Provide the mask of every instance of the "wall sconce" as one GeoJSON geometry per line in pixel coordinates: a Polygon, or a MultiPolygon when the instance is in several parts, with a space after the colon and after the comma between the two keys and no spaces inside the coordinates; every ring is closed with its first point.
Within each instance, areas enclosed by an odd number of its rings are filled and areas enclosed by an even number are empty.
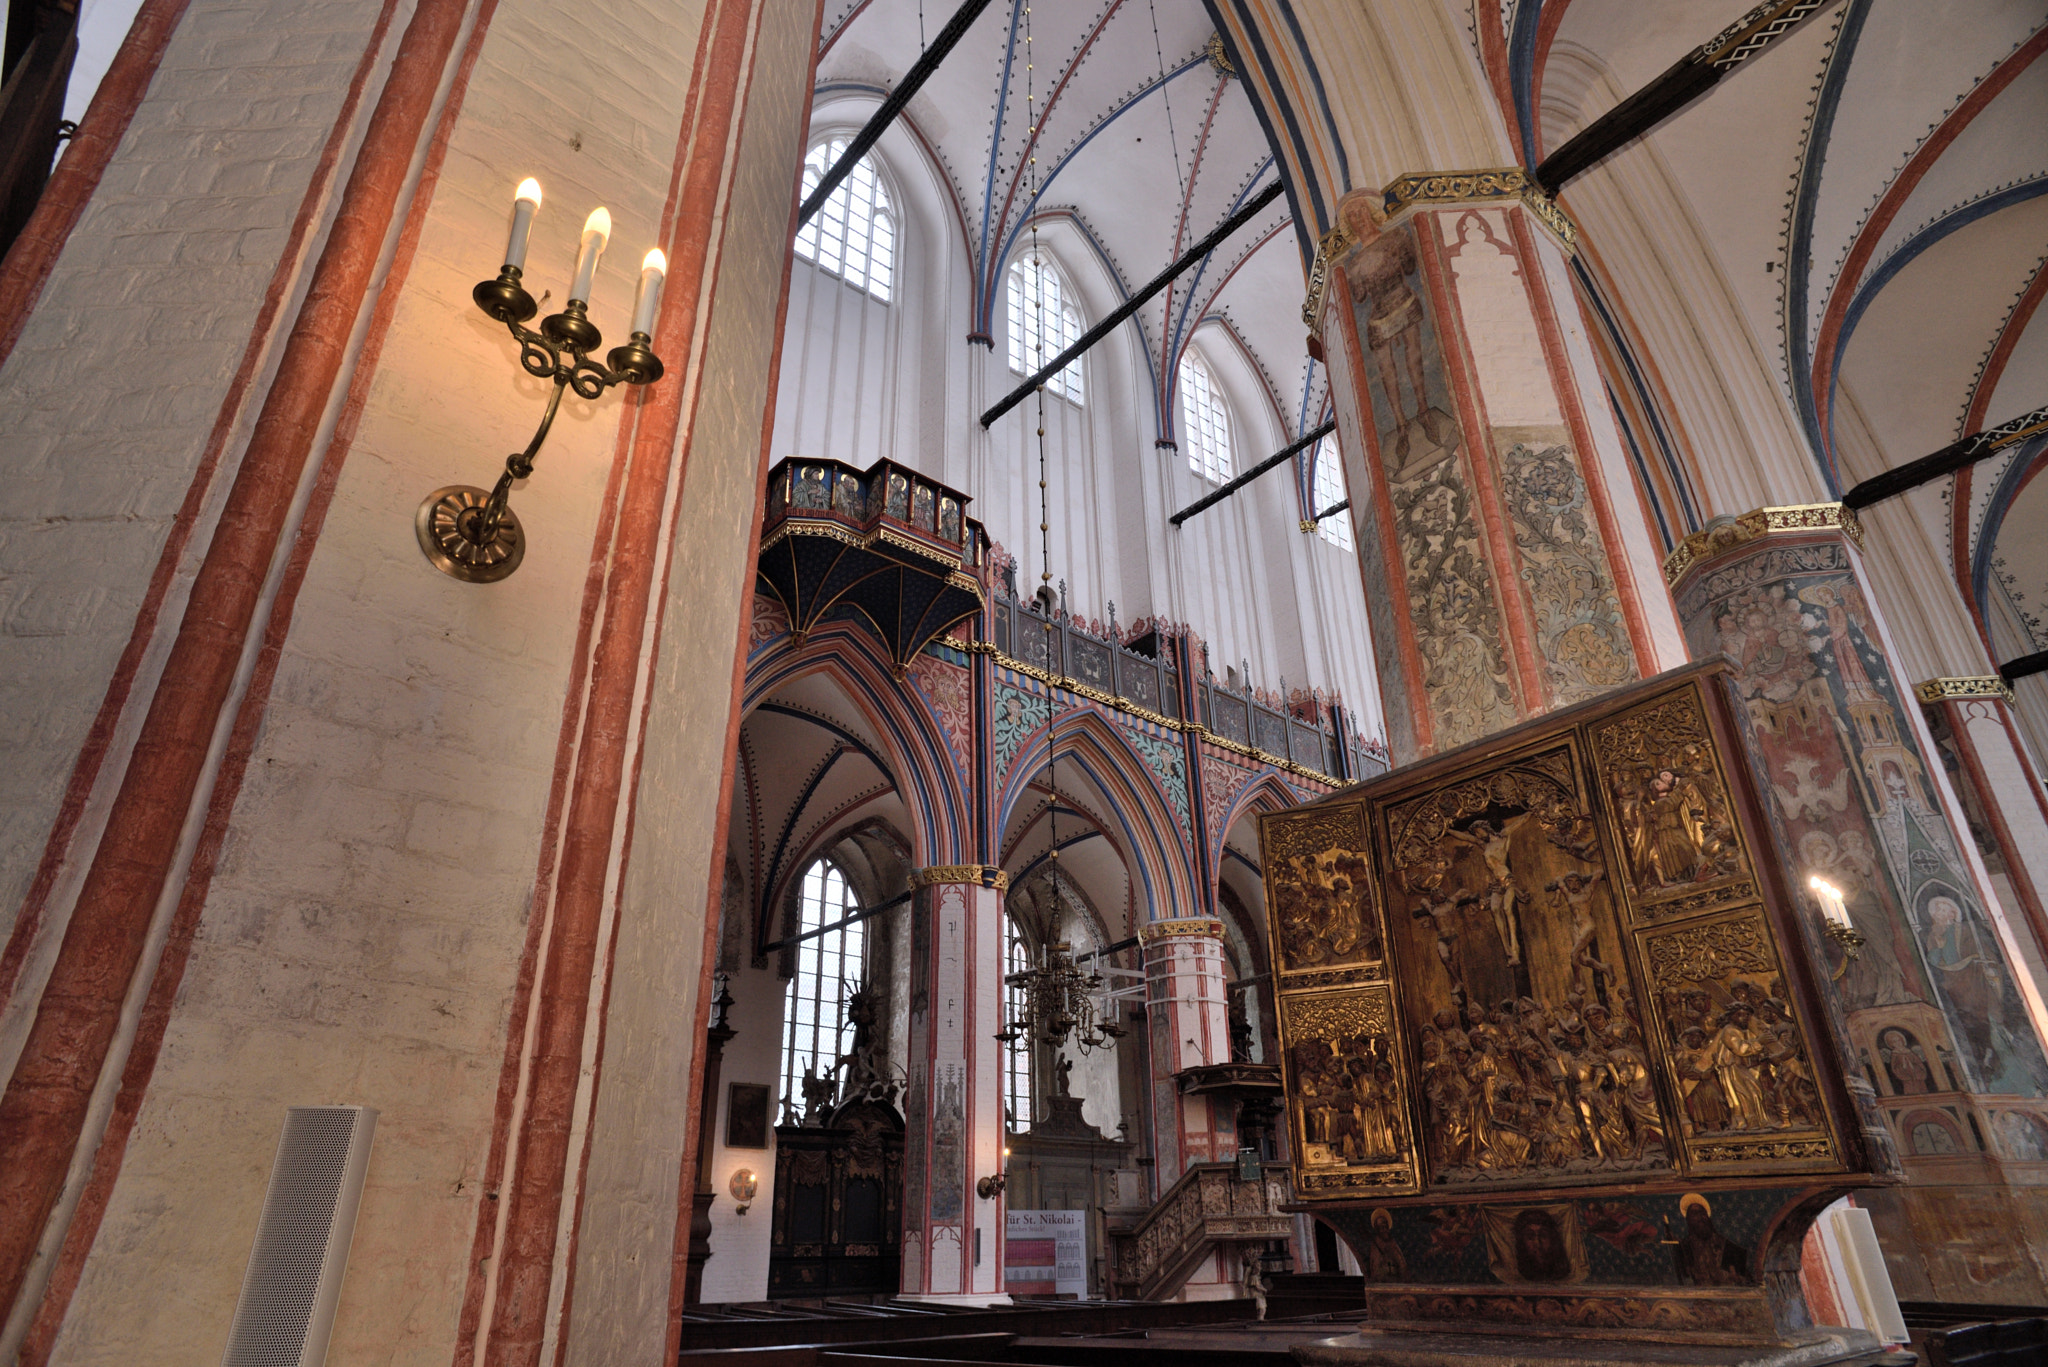
{"type": "Polygon", "coordinates": [[[521,283],[531,225],[543,199],[539,184],[529,177],[516,190],[512,229],[500,275],[475,285],[471,295],[482,312],[506,325],[520,345],[520,364],[531,376],[553,380],[553,389],[537,430],[525,449],[508,457],[505,470],[489,493],[473,486],[449,485],[430,493],[415,515],[416,535],[427,560],[444,573],[470,584],[495,582],[509,576],[522,560],[525,544],[522,527],[508,505],[511,483],[533,474],[533,462],[552,425],[566,388],[591,401],[615,384],[647,385],[661,378],[664,366],[651,347],[651,331],[666,272],[665,256],[658,248],[649,251],[643,263],[628,342],[609,351],[603,366],[589,358],[602,345],[601,331],[587,319],[587,295],[613,227],[607,209],[595,208],[584,225],[572,286],[562,311],[542,319],[538,332],[523,326],[539,307],[521,283]]]}
{"type": "Polygon", "coordinates": [[[1855,927],[1846,907],[1845,899],[1839,889],[1817,875],[1809,878],[1809,885],[1823,914],[1823,928],[1826,934],[1838,944],[1848,958],[1858,957],[1860,948],[1867,940],[1855,927]]]}
{"type": "Polygon", "coordinates": [[[750,1169],[742,1168],[734,1173],[729,1182],[728,1189],[736,1204],[736,1213],[742,1216],[746,1214],[757,1193],[758,1187],[758,1178],[750,1169]]]}
{"type": "Polygon", "coordinates": [[[1002,1194],[1006,1186],[1007,1175],[1003,1172],[994,1175],[981,1177],[977,1184],[977,1192],[982,1199],[992,1199],[1002,1194]]]}

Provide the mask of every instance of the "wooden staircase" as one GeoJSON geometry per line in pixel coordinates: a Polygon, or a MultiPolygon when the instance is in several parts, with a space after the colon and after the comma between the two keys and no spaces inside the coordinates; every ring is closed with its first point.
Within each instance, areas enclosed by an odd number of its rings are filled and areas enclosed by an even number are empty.
{"type": "Polygon", "coordinates": [[[1154,1301],[1172,1297],[1219,1244],[1262,1244],[1292,1236],[1293,1219],[1281,1210],[1292,1198],[1285,1164],[1264,1165],[1258,1180],[1241,1180],[1237,1163],[1192,1164],[1147,1214],[1125,1229],[1110,1228],[1112,1295],[1122,1299],[1154,1301]]]}

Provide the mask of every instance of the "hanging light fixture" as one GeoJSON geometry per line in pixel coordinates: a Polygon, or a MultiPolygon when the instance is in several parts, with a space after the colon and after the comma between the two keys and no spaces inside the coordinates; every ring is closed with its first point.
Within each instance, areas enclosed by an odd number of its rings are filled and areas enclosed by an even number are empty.
{"type": "Polygon", "coordinates": [[[995,1038],[1012,1047],[1035,1035],[1047,1045],[1061,1047],[1071,1038],[1082,1054],[1112,1045],[1127,1032],[1112,1019],[1100,1018],[1096,1002],[1105,981],[1099,973],[1080,971],[1069,942],[1059,941],[1050,946],[1036,967],[1006,976],[1005,982],[1022,989],[1021,1012],[995,1038]]]}

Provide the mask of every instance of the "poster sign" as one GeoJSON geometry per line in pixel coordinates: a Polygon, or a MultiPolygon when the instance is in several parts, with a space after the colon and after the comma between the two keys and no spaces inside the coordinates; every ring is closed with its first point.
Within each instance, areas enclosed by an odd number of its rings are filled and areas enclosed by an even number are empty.
{"type": "Polygon", "coordinates": [[[1007,1212],[1005,1255],[1005,1291],[1012,1295],[1055,1295],[1087,1298],[1087,1230],[1085,1210],[1053,1210],[1037,1211],[1012,1209],[1007,1212]]]}

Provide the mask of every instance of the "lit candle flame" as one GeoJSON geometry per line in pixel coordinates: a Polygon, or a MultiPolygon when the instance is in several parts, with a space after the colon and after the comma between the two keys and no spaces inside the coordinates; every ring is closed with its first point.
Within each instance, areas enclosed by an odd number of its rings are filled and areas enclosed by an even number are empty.
{"type": "Polygon", "coordinates": [[[1812,875],[1808,884],[1815,894],[1826,919],[1834,924],[1847,926],[1851,924],[1842,892],[1831,883],[1818,875],[1812,875]]]}
{"type": "Polygon", "coordinates": [[[642,270],[654,270],[665,275],[667,268],[667,263],[665,255],[660,248],[653,248],[648,251],[643,261],[642,270]]]}
{"type": "Polygon", "coordinates": [[[612,231],[612,221],[607,209],[601,206],[592,211],[587,219],[583,230],[584,234],[595,233],[606,243],[612,231]]]}
{"type": "Polygon", "coordinates": [[[535,178],[527,177],[520,182],[515,193],[515,201],[529,201],[537,208],[541,205],[543,196],[540,184],[535,178]]]}

